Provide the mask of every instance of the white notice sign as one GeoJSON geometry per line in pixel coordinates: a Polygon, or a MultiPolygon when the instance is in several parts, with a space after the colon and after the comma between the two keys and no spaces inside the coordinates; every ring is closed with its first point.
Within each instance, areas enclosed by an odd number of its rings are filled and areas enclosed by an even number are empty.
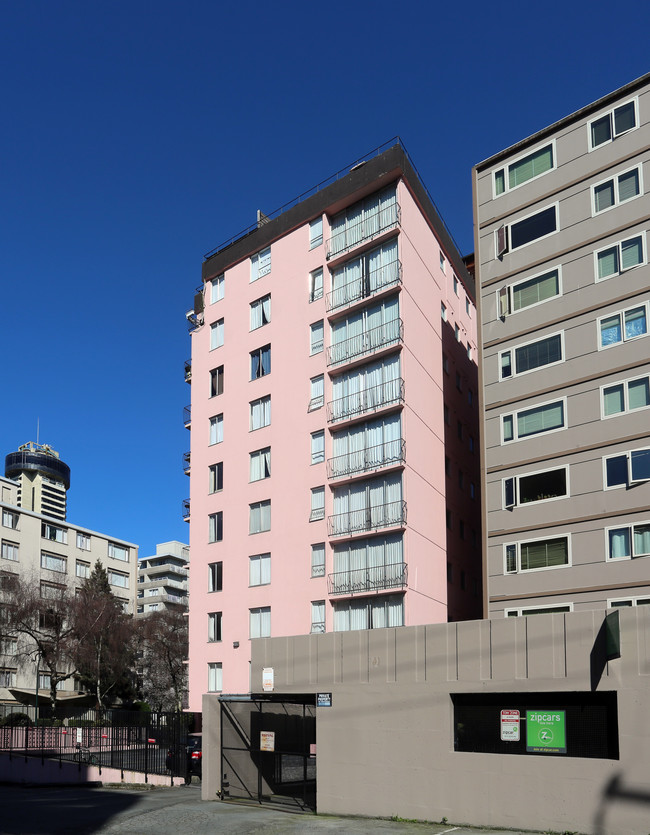
{"type": "Polygon", "coordinates": [[[263,668],[263,679],[262,683],[264,692],[273,691],[274,689],[274,668],[263,668]]]}
{"type": "Polygon", "coordinates": [[[502,710],[500,715],[501,719],[500,724],[502,741],[520,741],[520,710],[502,710]]]}

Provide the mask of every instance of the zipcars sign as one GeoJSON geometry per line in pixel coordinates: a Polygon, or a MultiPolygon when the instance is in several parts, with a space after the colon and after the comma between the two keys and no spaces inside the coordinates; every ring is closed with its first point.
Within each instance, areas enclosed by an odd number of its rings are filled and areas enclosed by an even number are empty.
{"type": "Polygon", "coordinates": [[[549,710],[532,710],[526,712],[526,752],[541,753],[549,753],[558,754],[567,752],[566,739],[565,710],[549,710]]]}

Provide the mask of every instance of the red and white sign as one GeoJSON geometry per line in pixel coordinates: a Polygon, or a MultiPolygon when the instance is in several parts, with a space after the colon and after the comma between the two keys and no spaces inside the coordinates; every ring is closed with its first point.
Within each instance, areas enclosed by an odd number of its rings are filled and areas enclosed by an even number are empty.
{"type": "Polygon", "coordinates": [[[274,752],[275,748],[275,732],[267,731],[260,731],[260,751],[274,752]]]}
{"type": "Polygon", "coordinates": [[[500,737],[502,741],[520,741],[520,710],[502,710],[500,716],[500,723],[501,733],[500,737]]]}

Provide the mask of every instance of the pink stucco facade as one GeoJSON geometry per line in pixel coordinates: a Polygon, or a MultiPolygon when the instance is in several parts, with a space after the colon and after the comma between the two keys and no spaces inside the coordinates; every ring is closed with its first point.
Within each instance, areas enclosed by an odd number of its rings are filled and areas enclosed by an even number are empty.
{"type": "Polygon", "coordinates": [[[476,322],[473,283],[400,147],[381,155],[204,263],[204,310],[192,335],[190,514],[190,710],[200,711],[204,692],[249,692],[250,637],[299,635],[319,631],[422,624],[481,616],[476,378],[476,322]],[[324,514],[312,507],[314,488],[324,488],[324,514]],[[322,294],[315,271],[323,270],[322,294]],[[383,195],[373,216],[375,194],[383,195]],[[255,402],[270,397],[270,408],[255,402]]]}

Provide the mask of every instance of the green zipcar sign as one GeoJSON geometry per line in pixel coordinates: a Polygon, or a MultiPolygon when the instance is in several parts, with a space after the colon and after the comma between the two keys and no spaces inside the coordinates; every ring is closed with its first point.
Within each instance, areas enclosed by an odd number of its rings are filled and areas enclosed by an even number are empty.
{"type": "Polygon", "coordinates": [[[532,710],[526,712],[526,752],[541,753],[566,753],[566,737],[565,710],[545,709],[543,710],[532,710]]]}

